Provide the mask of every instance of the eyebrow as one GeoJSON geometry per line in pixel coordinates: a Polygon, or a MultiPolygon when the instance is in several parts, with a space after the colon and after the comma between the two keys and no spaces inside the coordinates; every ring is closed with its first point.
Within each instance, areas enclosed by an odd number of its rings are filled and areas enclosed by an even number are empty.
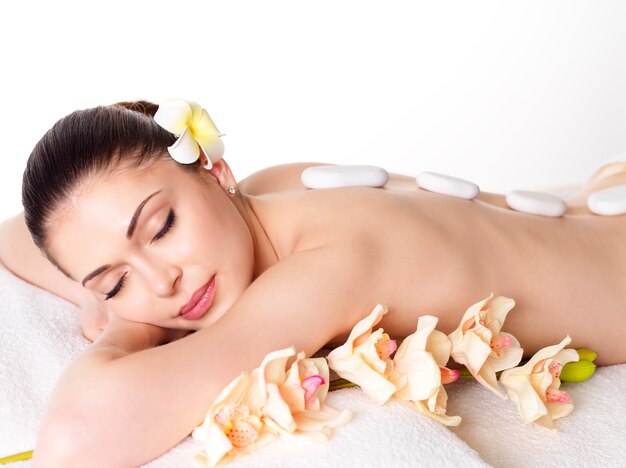
{"type": "Polygon", "coordinates": [[[84,288],[86,282],[90,280],[96,276],[100,274],[109,268],[110,268],[111,265],[104,265],[100,267],[98,267],[98,268],[87,275],[85,277],[82,281],[82,284],[84,288]]]}
{"type": "MultiPolygon", "coordinates": [[[[126,235],[127,239],[131,239],[136,229],[138,220],[141,213],[144,207],[149,200],[154,196],[161,192],[161,190],[158,190],[147,197],[138,205],[132,217],[128,227],[126,235]]],[[[104,265],[97,268],[93,271],[86,275],[82,281],[83,288],[85,285],[85,283],[92,279],[103,272],[108,269],[112,265],[104,265]]]]}
{"type": "Polygon", "coordinates": [[[133,235],[136,228],[137,222],[142,210],[147,202],[154,196],[162,191],[160,190],[155,192],[150,195],[139,204],[132,217],[126,235],[127,239],[130,239],[133,235]]]}

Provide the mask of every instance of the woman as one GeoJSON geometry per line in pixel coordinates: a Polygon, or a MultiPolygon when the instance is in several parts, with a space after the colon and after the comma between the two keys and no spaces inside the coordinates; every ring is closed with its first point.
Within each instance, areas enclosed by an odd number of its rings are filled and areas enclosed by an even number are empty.
{"type": "Polygon", "coordinates": [[[471,201],[420,190],[412,177],[392,174],[385,188],[305,189],[299,176],[310,163],[271,167],[237,182],[223,158],[210,162],[203,151],[195,164],[182,165],[172,160],[167,150],[177,139],[152,119],[157,107],[148,102],[126,103],[74,112],[57,122],[37,144],[28,161],[23,187],[26,226],[22,215],[3,224],[2,261],[13,273],[80,306],[84,334],[95,343],[69,366],[51,395],[35,449],[34,466],[127,466],[145,463],[173,447],[200,423],[216,394],[242,370],[255,368],[268,352],[292,345],[310,355],[326,345],[340,345],[356,322],[380,302],[391,310],[379,324],[392,336],[400,338],[414,332],[419,315],[431,314],[440,318],[438,329],[448,334],[455,328],[467,307],[493,292],[517,300],[504,328],[520,340],[526,356],[571,334],[573,347],[586,346],[599,352],[598,364],[626,362],[620,331],[626,326],[626,298],[620,283],[626,275],[626,216],[594,216],[584,204],[591,191],[626,182],[626,173],[593,178],[569,202],[564,218],[541,217],[509,210],[502,195],[483,193],[471,201]]]}

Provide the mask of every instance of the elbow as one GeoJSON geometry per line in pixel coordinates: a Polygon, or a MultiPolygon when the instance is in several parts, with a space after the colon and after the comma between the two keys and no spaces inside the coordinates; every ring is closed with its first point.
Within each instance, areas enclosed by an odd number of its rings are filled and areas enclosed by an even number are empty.
{"type": "MultiPolygon", "coordinates": [[[[89,387],[82,385],[60,387],[62,392],[57,388],[49,403],[37,436],[32,459],[34,468],[65,468],[69,467],[110,468],[136,466],[135,460],[130,460],[133,454],[128,451],[129,446],[120,446],[115,437],[115,425],[111,425],[108,416],[112,409],[102,399],[102,395],[108,395],[103,387],[103,393],[93,391],[93,388],[102,387],[102,381],[92,379],[81,373],[82,383],[89,382],[89,387]]],[[[65,373],[66,382],[72,383],[72,376],[65,373]]]]}
{"type": "Polygon", "coordinates": [[[88,446],[77,427],[69,424],[61,423],[55,423],[44,426],[38,435],[35,447],[33,453],[32,463],[34,468],[57,468],[73,466],[97,466],[93,459],[86,457],[87,450],[84,449],[88,446]]]}
{"type": "Polygon", "coordinates": [[[110,451],[106,444],[98,443],[96,434],[90,428],[82,425],[59,422],[43,427],[38,436],[33,453],[32,464],[33,468],[59,468],[76,467],[105,468],[128,467],[134,465],[119,454],[119,450],[110,451]]]}

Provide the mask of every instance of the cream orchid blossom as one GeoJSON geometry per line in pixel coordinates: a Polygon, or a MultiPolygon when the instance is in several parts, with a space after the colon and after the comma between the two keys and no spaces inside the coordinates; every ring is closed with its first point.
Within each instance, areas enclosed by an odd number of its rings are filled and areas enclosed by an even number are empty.
{"type": "Polygon", "coordinates": [[[381,304],[377,304],[367,317],[358,322],[353,328],[345,344],[336,348],[327,355],[328,364],[338,375],[361,387],[363,391],[381,405],[385,403],[397,390],[396,386],[388,379],[393,369],[393,362],[389,357],[397,348],[395,340],[390,340],[388,335],[380,328],[372,333],[373,328],[388,311],[387,307],[381,304]]]}
{"type": "MultiPolygon", "coordinates": [[[[268,393],[280,396],[280,401],[285,403],[290,413],[284,412],[281,418],[274,417],[265,421],[277,431],[287,435],[312,438],[318,440],[327,440],[333,435],[333,429],[344,424],[351,419],[352,414],[350,410],[339,411],[324,404],[329,388],[329,368],[325,358],[304,358],[304,352],[299,352],[287,373],[280,372],[284,367],[275,371],[274,375],[267,375],[267,382],[268,393]]],[[[268,405],[265,410],[270,414],[278,415],[280,411],[275,411],[268,405]]]]}
{"type": "Polygon", "coordinates": [[[446,425],[459,425],[461,417],[446,415],[447,395],[441,384],[455,381],[459,377],[459,372],[445,367],[449,359],[451,345],[446,335],[434,329],[438,319],[432,316],[419,317],[417,331],[403,340],[402,344],[398,348],[395,340],[391,340],[382,328],[372,331],[374,327],[389,310],[383,304],[377,304],[370,314],[355,325],[346,343],[329,353],[327,357],[329,365],[338,375],[359,386],[379,404],[383,404],[392,396],[413,402],[420,412],[446,425]],[[394,359],[389,357],[395,352],[394,359]]]}
{"type": "Polygon", "coordinates": [[[200,157],[200,147],[208,159],[204,167],[208,169],[212,169],[212,164],[222,158],[224,151],[224,145],[220,138],[223,134],[219,132],[206,110],[202,108],[196,102],[179,99],[171,99],[162,102],[154,116],[154,120],[162,127],[178,136],[177,141],[167,149],[174,160],[183,164],[189,164],[194,162],[200,157]]]}
{"type": "Polygon", "coordinates": [[[572,341],[568,334],[559,344],[543,348],[536,353],[525,365],[506,370],[501,374],[500,379],[510,398],[517,406],[522,424],[533,422],[551,429],[555,428],[553,420],[570,414],[574,408],[573,402],[567,392],[559,391],[560,383],[559,375],[564,363],[579,361],[579,356],[575,349],[562,349],[572,341]]]}
{"type": "Polygon", "coordinates": [[[202,424],[194,429],[192,433],[193,438],[204,442],[205,450],[194,455],[193,460],[194,467],[215,467],[222,461],[226,461],[238,455],[246,453],[272,442],[277,436],[276,432],[263,423],[260,407],[248,404],[246,399],[251,383],[250,375],[245,371],[229,384],[220,394],[210,408],[202,424]]]}
{"type": "Polygon", "coordinates": [[[285,372],[286,361],[295,354],[295,349],[290,347],[267,354],[260,367],[250,373],[244,372],[231,382],[218,396],[209,409],[203,423],[194,429],[191,437],[205,442],[205,450],[196,454],[193,460],[195,467],[214,467],[219,463],[261,447],[273,441],[280,434],[298,435],[324,440],[331,436],[333,428],[346,423],[351,417],[351,411],[338,411],[324,404],[328,389],[328,368],[323,358],[304,359],[304,353],[299,353],[289,372],[285,372]]]}
{"type": "Polygon", "coordinates": [[[445,425],[456,426],[461,422],[461,416],[446,416],[447,396],[443,384],[458,380],[459,372],[445,367],[450,357],[451,344],[445,334],[434,329],[439,318],[428,315],[419,317],[416,332],[404,339],[397,350],[393,360],[395,365],[390,379],[398,389],[393,396],[404,400],[411,401],[421,413],[445,425]]]}
{"type": "Polygon", "coordinates": [[[489,297],[469,307],[463,316],[457,329],[448,335],[452,345],[451,356],[455,362],[465,365],[476,380],[505,400],[506,396],[499,388],[496,376],[496,372],[516,366],[522,359],[523,351],[518,340],[512,334],[501,332],[507,313],[514,307],[515,303],[513,299],[502,296],[494,296],[492,291],[489,297]]]}

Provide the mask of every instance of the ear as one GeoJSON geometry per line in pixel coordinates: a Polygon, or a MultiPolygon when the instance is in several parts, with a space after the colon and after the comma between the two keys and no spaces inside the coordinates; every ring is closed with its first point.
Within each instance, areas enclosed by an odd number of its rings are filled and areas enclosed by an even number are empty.
{"type": "Polygon", "coordinates": [[[206,169],[200,169],[212,175],[213,175],[225,192],[231,186],[237,187],[237,183],[227,162],[223,158],[213,163],[212,168],[208,170],[206,169]]]}

